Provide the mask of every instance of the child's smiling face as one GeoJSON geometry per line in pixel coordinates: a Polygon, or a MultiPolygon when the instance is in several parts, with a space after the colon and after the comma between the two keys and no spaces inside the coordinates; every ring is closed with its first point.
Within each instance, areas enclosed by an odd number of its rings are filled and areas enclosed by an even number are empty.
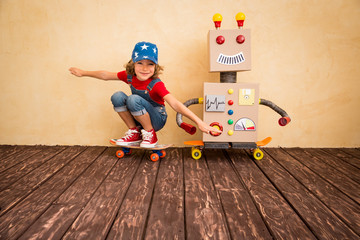
{"type": "Polygon", "coordinates": [[[135,73],[137,77],[140,81],[145,81],[152,77],[154,75],[155,69],[155,63],[149,60],[144,59],[144,60],[137,61],[135,64],[135,73]]]}

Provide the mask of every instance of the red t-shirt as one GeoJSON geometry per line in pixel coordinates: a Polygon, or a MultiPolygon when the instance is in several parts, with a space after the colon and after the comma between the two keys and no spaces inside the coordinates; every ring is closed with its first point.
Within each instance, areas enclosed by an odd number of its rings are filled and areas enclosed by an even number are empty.
{"type": "MultiPolygon", "coordinates": [[[[157,82],[149,93],[151,99],[156,102],[162,105],[165,105],[163,97],[170,93],[166,88],[163,82],[157,82]]],[[[153,79],[151,78],[145,81],[142,81],[138,80],[136,76],[133,76],[131,85],[138,90],[146,90],[148,85],[153,79]]],[[[127,75],[126,71],[122,71],[117,73],[117,77],[121,80],[128,84],[129,84],[127,80],[127,75]]]]}

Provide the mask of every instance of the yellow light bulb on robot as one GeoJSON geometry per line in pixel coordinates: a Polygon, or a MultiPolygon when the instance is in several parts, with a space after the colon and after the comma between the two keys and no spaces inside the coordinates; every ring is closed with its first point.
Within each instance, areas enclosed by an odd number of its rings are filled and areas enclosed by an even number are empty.
{"type": "Polygon", "coordinates": [[[235,18],[238,24],[238,27],[241,28],[243,27],[244,22],[245,18],[245,14],[241,12],[240,12],[238,13],[237,13],[235,18]]]}
{"type": "Polygon", "coordinates": [[[222,15],[218,13],[216,13],[213,17],[213,21],[215,25],[216,29],[219,29],[221,25],[222,19],[222,15]]]}

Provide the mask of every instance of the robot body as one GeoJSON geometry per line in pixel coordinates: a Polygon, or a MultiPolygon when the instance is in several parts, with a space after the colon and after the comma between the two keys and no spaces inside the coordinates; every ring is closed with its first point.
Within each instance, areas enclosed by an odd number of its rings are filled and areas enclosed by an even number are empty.
{"type": "Polygon", "coordinates": [[[222,130],[222,134],[215,136],[212,134],[203,134],[203,142],[257,142],[258,113],[259,85],[255,83],[204,83],[204,96],[205,94],[203,113],[203,120],[222,130]]]}
{"type": "MultiPolygon", "coordinates": [[[[201,157],[201,152],[198,148],[248,148],[255,149],[254,154],[255,159],[261,160],[263,153],[257,148],[270,142],[272,138],[267,138],[262,141],[257,141],[258,117],[259,105],[264,105],[271,108],[282,116],[279,120],[280,126],[284,126],[290,122],[290,118],[285,111],[270,101],[259,98],[259,84],[255,83],[247,83],[241,82],[237,83],[237,72],[251,70],[251,33],[249,29],[243,29],[243,23],[246,16],[242,13],[238,13],[236,17],[239,29],[220,30],[222,16],[216,13],[213,18],[217,30],[210,30],[208,34],[209,72],[220,72],[220,83],[204,83],[204,98],[195,99],[191,99],[184,103],[187,107],[193,104],[203,103],[203,120],[212,126],[222,130],[221,134],[213,133],[207,134],[203,133],[203,143],[192,151],[193,158],[197,159],[201,157]]],[[[196,128],[189,124],[183,122],[181,114],[177,114],[177,124],[186,131],[191,134],[195,134],[196,128]]],[[[195,145],[199,145],[197,140],[195,145]]]]}

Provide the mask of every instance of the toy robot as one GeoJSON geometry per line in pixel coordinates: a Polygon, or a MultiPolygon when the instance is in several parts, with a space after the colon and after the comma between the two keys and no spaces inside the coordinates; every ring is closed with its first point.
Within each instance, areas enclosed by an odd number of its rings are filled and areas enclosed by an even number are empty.
{"type": "MultiPolygon", "coordinates": [[[[199,160],[202,148],[215,148],[219,149],[238,148],[252,149],[254,158],[258,160],[263,159],[263,154],[259,147],[265,145],[271,141],[270,137],[257,142],[258,110],[259,104],[269,107],[282,116],[278,122],[281,126],[287,125],[291,120],[288,114],[282,109],[270,101],[259,98],[259,84],[253,83],[237,83],[237,72],[251,70],[251,38],[250,29],[243,29],[243,25],[245,18],[244,13],[237,13],[236,18],[238,25],[238,29],[220,30],[222,18],[221,14],[214,14],[213,19],[215,24],[216,30],[210,30],[208,34],[208,47],[210,66],[210,72],[220,72],[220,83],[204,83],[204,98],[196,98],[188,100],[184,103],[187,107],[194,104],[204,104],[203,113],[203,120],[218,129],[222,130],[221,134],[213,132],[209,134],[203,134],[203,141],[191,141],[184,144],[193,145],[192,152],[192,157],[199,160]]],[[[182,128],[188,133],[193,134],[197,131],[195,127],[182,121],[182,115],[178,113],[176,119],[178,126],[182,128]]]]}

